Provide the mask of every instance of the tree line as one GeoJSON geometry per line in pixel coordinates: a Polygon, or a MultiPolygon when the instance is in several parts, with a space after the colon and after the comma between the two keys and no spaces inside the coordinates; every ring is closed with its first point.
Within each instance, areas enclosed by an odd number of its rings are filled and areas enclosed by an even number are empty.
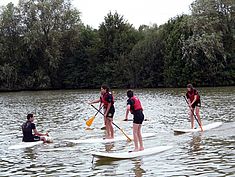
{"type": "Polygon", "coordinates": [[[70,0],[21,0],[17,6],[10,3],[0,8],[0,90],[23,90],[56,89],[97,88],[104,82],[113,88],[140,88],[171,87],[183,87],[190,82],[197,86],[225,86],[234,85],[235,81],[235,8],[233,0],[196,0],[191,4],[190,15],[183,14],[172,18],[166,23],[160,26],[155,24],[151,26],[141,25],[137,30],[121,14],[108,12],[98,29],[94,29],[88,25],[84,25],[80,18],[81,12],[72,6],[70,0]]]}

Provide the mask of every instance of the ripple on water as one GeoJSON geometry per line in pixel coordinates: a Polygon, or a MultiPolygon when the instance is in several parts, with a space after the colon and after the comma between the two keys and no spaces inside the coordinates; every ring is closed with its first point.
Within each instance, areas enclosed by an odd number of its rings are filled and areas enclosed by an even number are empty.
{"type": "MultiPolygon", "coordinates": [[[[89,154],[93,151],[127,151],[134,147],[133,142],[130,143],[122,141],[109,144],[70,144],[62,141],[66,139],[78,139],[101,138],[105,135],[103,130],[100,130],[103,124],[103,119],[101,115],[97,115],[91,127],[91,130],[86,130],[85,119],[94,115],[96,111],[92,107],[86,103],[90,100],[99,98],[99,90],[82,90],[23,92],[0,93],[0,101],[1,105],[0,114],[0,176],[33,176],[37,177],[42,176],[136,176],[154,176],[177,176],[198,176],[202,177],[215,176],[234,176],[235,170],[235,151],[234,130],[235,126],[234,119],[235,110],[234,105],[235,95],[233,89],[221,88],[199,88],[202,95],[202,102],[201,113],[204,124],[217,121],[225,122],[222,126],[213,130],[200,133],[178,135],[174,135],[172,129],[180,127],[185,128],[189,126],[187,105],[181,95],[186,89],[176,89],[144,89],[135,91],[141,100],[144,107],[144,113],[146,118],[150,120],[144,122],[142,128],[144,132],[153,132],[157,135],[150,138],[144,139],[145,148],[163,145],[173,145],[172,149],[163,153],[153,155],[141,158],[117,161],[104,159],[95,159],[92,165],[92,156],[89,154]],[[54,144],[36,146],[32,148],[11,151],[7,149],[10,145],[21,142],[21,137],[17,137],[21,132],[20,125],[25,121],[27,113],[34,112],[37,120],[37,128],[41,131],[49,130],[54,140],[54,144]]],[[[124,122],[119,120],[124,118],[126,103],[126,90],[115,90],[116,110],[114,121],[128,134],[132,134],[132,122],[124,122]]],[[[115,128],[115,135],[121,136],[123,134],[119,130],[115,128]]]]}

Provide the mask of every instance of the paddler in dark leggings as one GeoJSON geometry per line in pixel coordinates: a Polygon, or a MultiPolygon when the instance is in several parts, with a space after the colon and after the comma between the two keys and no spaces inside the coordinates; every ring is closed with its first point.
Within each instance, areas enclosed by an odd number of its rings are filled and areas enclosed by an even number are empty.
{"type": "Polygon", "coordinates": [[[112,123],[114,114],[115,112],[114,103],[114,99],[112,93],[110,91],[109,87],[105,85],[102,85],[101,88],[101,94],[100,99],[95,100],[89,103],[89,104],[98,103],[100,102],[100,108],[103,104],[104,115],[104,119],[106,130],[106,139],[113,139],[114,137],[114,132],[112,123]]]}
{"type": "Polygon", "coordinates": [[[125,120],[128,120],[128,115],[130,111],[132,115],[133,113],[133,133],[135,149],[133,150],[134,152],[144,150],[143,143],[142,139],[141,130],[142,123],[144,119],[143,108],[142,108],[140,100],[135,96],[132,90],[128,90],[127,93],[128,100],[127,101],[126,116],[125,120]]]}
{"type": "Polygon", "coordinates": [[[23,137],[22,141],[25,142],[29,142],[40,141],[40,140],[44,142],[44,143],[48,140],[43,136],[48,136],[48,132],[44,134],[37,131],[35,124],[33,123],[34,119],[34,118],[33,114],[28,114],[27,116],[27,120],[22,126],[23,137]],[[33,130],[34,134],[32,132],[33,130]]]}
{"type": "Polygon", "coordinates": [[[189,108],[189,112],[191,124],[191,127],[193,130],[194,126],[194,109],[196,113],[196,115],[200,124],[201,125],[202,125],[200,117],[199,110],[201,106],[201,102],[200,97],[198,91],[194,88],[192,84],[188,84],[187,86],[187,90],[186,97],[188,101],[189,105],[188,104],[189,108]]]}

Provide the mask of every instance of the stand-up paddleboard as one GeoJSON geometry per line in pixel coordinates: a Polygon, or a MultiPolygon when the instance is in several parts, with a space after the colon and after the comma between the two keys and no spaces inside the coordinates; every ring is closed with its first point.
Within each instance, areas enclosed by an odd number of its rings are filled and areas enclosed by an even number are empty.
{"type": "MultiPolygon", "coordinates": [[[[43,141],[35,141],[33,142],[21,142],[15,145],[9,146],[8,149],[10,150],[17,149],[28,148],[38,145],[43,144],[43,141]]],[[[51,137],[49,137],[45,136],[46,140],[48,143],[52,143],[52,141],[53,141],[51,137]]]]}
{"type": "Polygon", "coordinates": [[[59,147],[57,148],[46,148],[40,149],[41,152],[45,152],[58,151],[77,151],[81,148],[67,147],[59,147]]]}
{"type": "Polygon", "coordinates": [[[13,145],[7,148],[10,150],[15,149],[19,149],[32,147],[40,144],[43,144],[43,141],[37,141],[33,142],[21,142],[15,145],[13,145]]]}
{"type": "MultiPolygon", "coordinates": [[[[86,144],[97,143],[106,143],[118,141],[125,140],[126,140],[128,139],[124,136],[117,136],[119,137],[114,137],[114,139],[108,139],[98,138],[86,139],[70,140],[64,140],[64,141],[73,143],[77,144],[88,143],[86,144]]],[[[143,133],[142,136],[143,138],[155,136],[157,134],[153,133],[143,133]]],[[[131,139],[133,139],[133,136],[130,136],[131,139]]]]}
{"type": "Polygon", "coordinates": [[[167,150],[172,148],[174,146],[156,146],[158,147],[149,148],[142,150],[144,151],[130,152],[95,152],[91,153],[94,157],[103,158],[121,159],[127,159],[134,158],[138,157],[151,155],[159,153],[167,150]]]}
{"type": "MultiPolygon", "coordinates": [[[[209,130],[220,126],[222,125],[222,122],[215,122],[207,125],[203,126],[202,127],[203,131],[209,130]]],[[[196,132],[201,131],[201,128],[199,127],[195,129],[174,129],[174,132],[177,133],[185,133],[196,132]]]]}

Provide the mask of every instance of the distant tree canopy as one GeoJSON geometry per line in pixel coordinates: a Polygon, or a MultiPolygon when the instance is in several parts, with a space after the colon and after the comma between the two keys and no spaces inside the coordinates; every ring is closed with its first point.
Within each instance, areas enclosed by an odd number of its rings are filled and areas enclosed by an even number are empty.
{"type": "Polygon", "coordinates": [[[226,86],[235,84],[235,15],[234,0],[196,0],[191,6],[191,14],[178,16],[171,19],[165,24],[159,26],[155,25],[151,26],[142,25],[136,30],[121,14],[109,12],[97,30],[83,24],[80,18],[80,12],[72,6],[70,0],[22,0],[16,7],[11,3],[0,8],[0,90],[72,89],[77,88],[96,88],[105,83],[116,88],[128,88],[181,87],[190,82],[197,86],[226,86]]]}

